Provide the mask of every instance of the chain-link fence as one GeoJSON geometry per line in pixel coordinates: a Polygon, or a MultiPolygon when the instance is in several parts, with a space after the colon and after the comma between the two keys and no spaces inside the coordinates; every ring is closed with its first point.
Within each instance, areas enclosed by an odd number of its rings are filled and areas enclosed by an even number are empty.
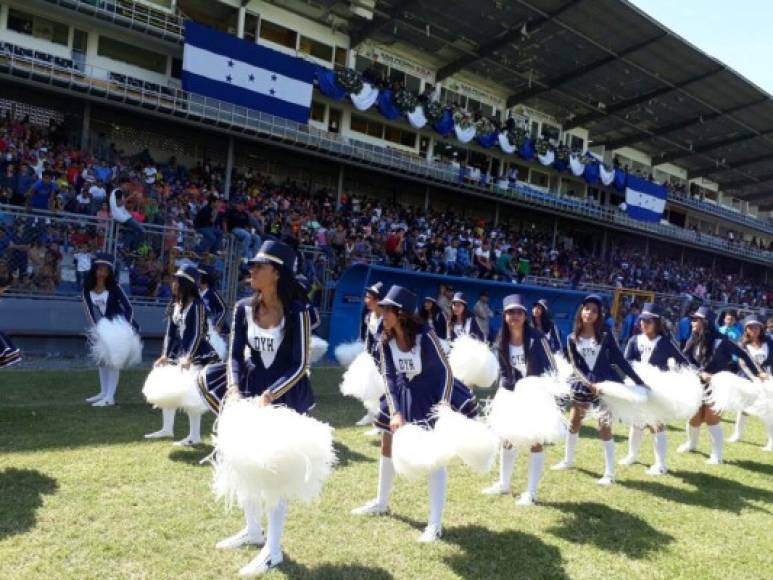
{"type": "Polygon", "coordinates": [[[107,216],[88,216],[74,213],[33,210],[0,204],[0,285],[9,286],[8,295],[31,295],[78,298],[95,252],[106,252],[114,257],[121,285],[133,301],[145,302],[166,301],[170,298],[172,275],[181,264],[188,262],[209,266],[214,270],[218,286],[225,300],[230,304],[236,299],[239,281],[245,273],[236,241],[232,236],[224,236],[218,247],[213,247],[204,255],[196,252],[201,235],[187,228],[144,224],[130,226],[119,224],[107,216]]]}

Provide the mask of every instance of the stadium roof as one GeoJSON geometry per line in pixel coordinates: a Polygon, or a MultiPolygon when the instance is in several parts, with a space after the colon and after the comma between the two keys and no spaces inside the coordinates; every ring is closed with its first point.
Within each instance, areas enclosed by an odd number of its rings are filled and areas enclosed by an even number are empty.
{"type": "MultiPolygon", "coordinates": [[[[719,183],[723,190],[766,208],[773,208],[773,102],[770,95],[721,62],[704,53],[624,0],[482,0],[450,2],[446,0],[378,0],[374,20],[350,22],[353,47],[369,37],[387,44],[398,41],[434,55],[442,63],[438,70],[438,81],[464,69],[509,88],[509,107],[520,102],[559,118],[567,129],[581,125],[590,130],[594,146],[605,145],[608,149],[631,146],[652,155],[654,165],[672,161],[687,169],[690,178],[705,177],[719,183]]],[[[749,58],[768,58],[765,54],[749,58]]]]}

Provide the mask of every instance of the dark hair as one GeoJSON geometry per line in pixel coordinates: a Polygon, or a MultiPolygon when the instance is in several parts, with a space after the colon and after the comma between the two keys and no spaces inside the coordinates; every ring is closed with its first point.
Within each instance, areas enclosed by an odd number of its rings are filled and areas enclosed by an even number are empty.
{"type": "Polygon", "coordinates": [[[586,302],[579,307],[576,313],[573,328],[573,334],[575,339],[579,338],[581,334],[583,326],[582,317],[582,311],[585,306],[589,304],[593,304],[597,306],[598,311],[598,315],[593,327],[594,333],[596,340],[600,342],[602,338],[604,321],[603,314],[603,309],[595,302],[586,302]]]}
{"type": "Polygon", "coordinates": [[[552,318],[548,310],[541,304],[538,302],[533,305],[532,309],[532,313],[527,318],[530,323],[532,327],[537,327],[533,313],[533,308],[536,306],[540,307],[541,311],[540,322],[540,330],[546,335],[550,333],[553,328],[553,323],[552,318]]]}
{"type": "MultiPolygon", "coordinates": [[[[652,320],[655,326],[655,331],[656,335],[660,336],[664,335],[668,335],[668,331],[667,333],[664,322],[660,317],[654,317],[649,320],[652,320]]],[[[639,318],[639,325],[643,319],[639,318]]]]}
{"type": "MultiPolygon", "coordinates": [[[[752,343],[751,337],[748,331],[751,326],[755,326],[752,324],[750,324],[745,327],[740,342],[742,346],[746,346],[752,343]]],[[[765,330],[764,326],[760,326],[760,331],[759,340],[764,343],[765,341],[765,330]]]]}
{"type": "MultiPolygon", "coordinates": [[[[509,352],[509,348],[511,337],[509,326],[504,319],[505,315],[503,311],[503,322],[495,339],[495,351],[496,351],[500,361],[500,366],[504,365],[505,361],[510,361],[509,352]]],[[[525,316],[523,327],[525,333],[531,326],[529,316],[525,316]]]]}
{"type": "Polygon", "coordinates": [[[94,289],[96,285],[96,272],[98,267],[102,265],[108,268],[109,272],[107,277],[105,280],[105,288],[109,290],[115,287],[117,284],[115,272],[111,267],[101,264],[92,263],[92,265],[84,280],[83,286],[86,291],[90,291],[94,289]]]}
{"type": "Polygon", "coordinates": [[[685,352],[692,352],[696,363],[701,366],[705,365],[713,356],[715,340],[718,337],[713,325],[708,319],[702,319],[703,330],[700,334],[692,333],[685,346],[685,352]]]}
{"type": "MultiPolygon", "coordinates": [[[[302,287],[297,281],[293,273],[272,263],[269,265],[279,273],[279,278],[277,282],[277,296],[283,308],[286,312],[294,301],[299,301],[305,305],[309,303],[308,297],[302,287]]],[[[257,322],[257,317],[261,300],[261,296],[260,292],[255,292],[251,302],[253,317],[257,322]]]]}
{"type": "Polygon", "coordinates": [[[184,307],[191,302],[198,296],[198,289],[193,283],[186,279],[178,276],[176,277],[180,291],[180,296],[177,297],[173,297],[172,303],[178,302],[183,307],[184,307]]]}
{"type": "Polygon", "coordinates": [[[422,303],[422,308],[419,309],[419,316],[423,321],[428,322],[430,318],[436,316],[440,312],[440,308],[435,301],[429,300],[424,300],[422,303]],[[432,306],[428,312],[424,307],[424,304],[427,302],[431,302],[432,306]]]}
{"type": "MultiPolygon", "coordinates": [[[[467,320],[472,316],[469,309],[467,304],[462,302],[458,302],[464,306],[464,310],[462,316],[461,324],[466,324],[467,320]]],[[[451,315],[448,322],[449,328],[452,328],[456,318],[456,314],[454,314],[452,309],[451,315]]]]}
{"type": "MultiPolygon", "coordinates": [[[[424,321],[416,314],[409,313],[399,308],[397,314],[398,324],[402,327],[409,345],[412,347],[416,345],[416,338],[425,325],[424,321]]],[[[391,339],[395,337],[390,330],[384,329],[382,342],[385,344],[391,339]]],[[[388,306],[385,308],[396,308],[388,306]]]]}

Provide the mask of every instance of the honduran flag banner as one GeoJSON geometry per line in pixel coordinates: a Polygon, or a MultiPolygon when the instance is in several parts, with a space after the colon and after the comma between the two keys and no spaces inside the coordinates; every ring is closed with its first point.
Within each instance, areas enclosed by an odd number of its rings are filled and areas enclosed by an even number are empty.
{"type": "Polygon", "coordinates": [[[312,97],[315,68],[311,63],[206,27],[191,21],[186,21],[182,79],[183,89],[195,93],[304,123],[308,122],[312,97]]]}
{"type": "Polygon", "coordinates": [[[667,195],[667,191],[665,187],[634,175],[627,175],[625,194],[626,198],[626,211],[629,217],[640,221],[659,222],[662,218],[665,207],[667,195]]]}

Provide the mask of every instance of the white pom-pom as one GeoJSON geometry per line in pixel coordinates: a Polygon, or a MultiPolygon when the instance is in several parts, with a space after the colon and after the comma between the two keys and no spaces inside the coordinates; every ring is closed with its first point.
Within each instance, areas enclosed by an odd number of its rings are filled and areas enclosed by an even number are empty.
{"type": "Polygon", "coordinates": [[[210,325],[208,332],[208,339],[210,344],[218,355],[221,361],[225,361],[228,353],[227,345],[225,341],[221,335],[210,325]]]}
{"type": "Polygon", "coordinates": [[[327,352],[328,348],[328,342],[321,338],[313,334],[311,338],[310,353],[310,359],[311,363],[316,363],[323,359],[327,352]]]}
{"type": "Polygon", "coordinates": [[[486,344],[468,335],[463,335],[455,340],[451,346],[451,352],[448,358],[454,377],[458,379],[468,387],[488,388],[496,381],[499,373],[499,367],[496,357],[486,344]]]}
{"type": "Polygon", "coordinates": [[[667,423],[677,420],[683,420],[694,416],[702,403],[703,395],[703,387],[696,373],[688,367],[679,367],[674,364],[670,371],[663,371],[649,364],[634,361],[633,367],[637,374],[650,388],[649,397],[647,403],[654,418],[650,425],[657,423],[667,423]]]}
{"type": "Polygon", "coordinates": [[[529,448],[537,444],[557,443],[565,438],[567,423],[559,407],[557,406],[553,392],[555,381],[549,377],[528,377],[518,381],[513,392],[502,388],[498,390],[489,409],[487,420],[493,431],[504,441],[510,442],[514,447],[529,448]]]}
{"type": "Polygon", "coordinates": [[[742,411],[754,403],[760,393],[760,385],[727,371],[723,371],[713,375],[710,382],[711,395],[710,403],[716,413],[721,413],[725,411],[738,412],[742,411]]]}
{"type": "Polygon", "coordinates": [[[396,473],[408,479],[416,479],[424,476],[449,463],[453,456],[453,450],[449,442],[439,438],[433,430],[423,428],[414,424],[406,424],[394,433],[392,444],[392,455],[393,463],[396,473]]]}
{"type": "Polygon", "coordinates": [[[367,410],[373,413],[378,412],[380,397],[386,393],[385,384],[372,356],[366,352],[361,352],[354,360],[344,374],[339,388],[343,395],[354,397],[363,403],[367,410]]]}
{"type": "Polygon", "coordinates": [[[554,354],[557,371],[557,377],[559,381],[569,384],[575,371],[570,362],[560,353],[554,354]]]}
{"type": "Polygon", "coordinates": [[[90,357],[97,365],[119,370],[136,366],[141,362],[142,344],[140,337],[128,321],[120,315],[111,320],[103,318],[89,330],[87,336],[90,348],[90,357]]]}
{"type": "Polygon", "coordinates": [[[460,458],[466,466],[476,473],[487,473],[493,466],[499,445],[499,441],[495,433],[484,423],[469,418],[452,410],[448,405],[440,405],[437,411],[438,418],[434,429],[436,437],[442,440],[443,444],[451,446],[453,455],[460,458]]]}
{"type": "Polygon", "coordinates": [[[648,400],[648,389],[637,385],[630,385],[612,381],[605,381],[598,384],[601,391],[600,397],[603,405],[613,420],[619,420],[626,424],[641,425],[651,424],[656,420],[649,407],[645,405],[648,400]]]}
{"type": "Polygon", "coordinates": [[[773,379],[768,379],[761,384],[759,393],[753,404],[746,409],[747,414],[758,417],[767,427],[773,426],[773,379]]]}
{"type": "Polygon", "coordinates": [[[201,396],[197,383],[200,370],[197,366],[185,370],[173,365],[164,365],[153,369],[146,379],[142,392],[148,403],[156,408],[167,409],[173,409],[182,408],[193,414],[204,414],[209,408],[201,396]]]}
{"type": "Polygon", "coordinates": [[[359,340],[349,343],[345,343],[338,345],[335,349],[334,354],[336,359],[341,366],[348,367],[360,353],[364,351],[364,342],[359,340]]]}
{"type": "Polygon", "coordinates": [[[333,446],[333,429],[328,425],[283,406],[260,406],[257,398],[227,400],[216,424],[214,464],[214,490],[217,497],[226,499],[227,503],[251,501],[270,509],[276,505],[280,499],[310,501],[319,496],[324,482],[330,474],[335,461],[335,452],[333,446]]]}

